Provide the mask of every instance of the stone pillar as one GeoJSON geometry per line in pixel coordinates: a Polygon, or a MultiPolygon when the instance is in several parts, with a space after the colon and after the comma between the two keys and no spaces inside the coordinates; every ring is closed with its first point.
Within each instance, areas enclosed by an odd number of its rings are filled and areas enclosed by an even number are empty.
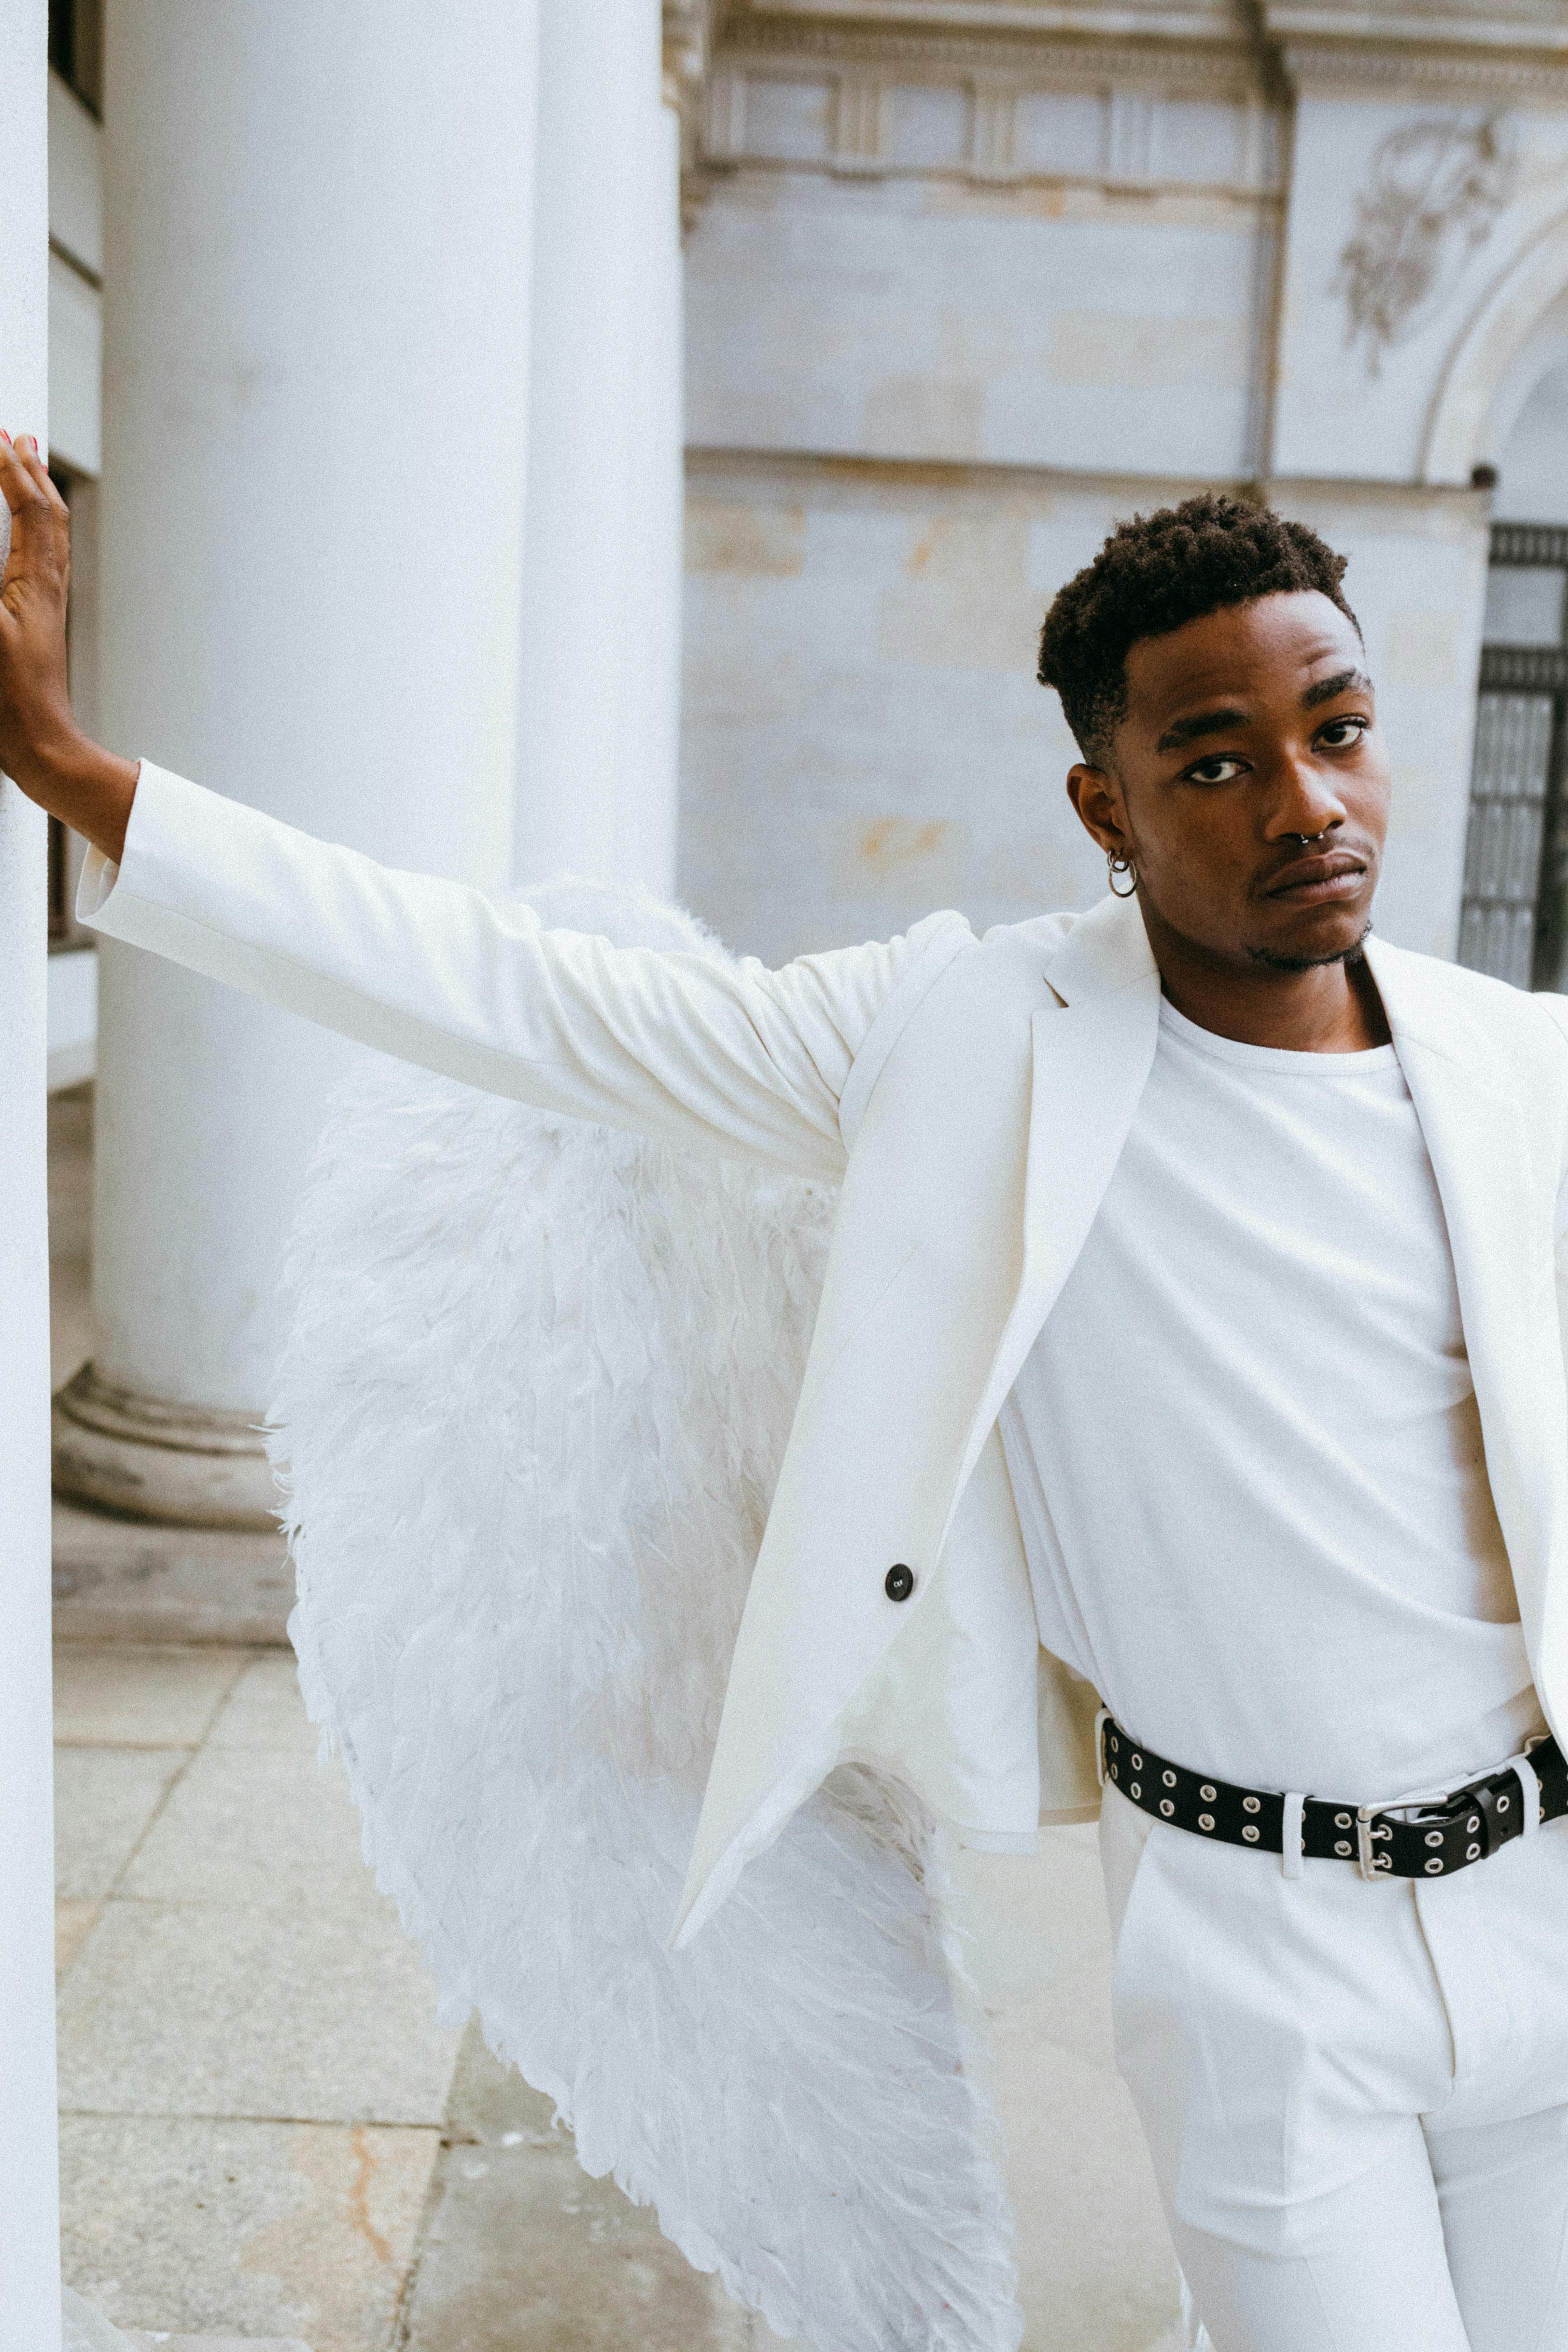
{"type": "MultiPolygon", "coordinates": [[[[0,778],[0,2352],[58,2352],[61,2338],[54,1984],[47,1388],[48,1322],[45,1142],[47,882],[46,821],[7,779],[0,778]]],[[[47,449],[47,14],[43,0],[0,0],[0,154],[5,160],[6,233],[0,253],[0,420],[13,432],[30,431],[47,449]]],[[[0,521],[0,565],[9,539],[8,517],[0,521]]]]}
{"type": "MultiPolygon", "coordinates": [[[[510,871],[527,402],[535,28],[528,0],[351,0],[324,12],[310,0],[108,0],[101,719],[108,742],[394,863],[503,887],[510,871]]],[[[94,1228],[95,1357],[56,1406],[56,1484],[141,1516],[218,1525],[265,1525],[273,1493],[255,1433],[279,1339],[276,1274],[292,1202],[342,1047],[309,1026],[122,946],[103,949],[94,1228]]]]}
{"type": "Polygon", "coordinates": [[[514,872],[521,882],[568,870],[642,882],[666,896],[674,888],[680,625],[683,403],[679,120],[663,100],[660,0],[541,0],[532,366],[514,872]]]}

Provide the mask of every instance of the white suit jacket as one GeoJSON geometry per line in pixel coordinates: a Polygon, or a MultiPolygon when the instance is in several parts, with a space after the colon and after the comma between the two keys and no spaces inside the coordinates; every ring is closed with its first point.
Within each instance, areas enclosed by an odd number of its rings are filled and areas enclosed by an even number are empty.
{"type": "MultiPolygon", "coordinates": [[[[1027,1851],[1040,1820],[1083,1819],[1099,1809],[1091,1733],[1097,1695],[1040,1650],[1019,1531],[995,1423],[1000,1407],[1081,1248],[1127,1134],[1156,1046],[1160,982],[1135,900],[974,934],[957,913],[934,914],[899,940],[803,959],[779,971],[630,949],[541,927],[527,908],[331,846],[144,763],[121,866],[89,860],[79,910],[87,923],[429,1068],[544,1108],[842,1182],[841,1204],[803,1391],[749,1594],[675,1937],[685,1941],[837,1761],[860,1758],[904,1779],[968,1843],[1027,1851]],[[889,1599],[884,1580],[895,1563],[913,1571],[909,1599],[889,1599]]],[[[1568,1728],[1568,1406],[1555,1258],[1568,1140],[1568,1000],[1530,996],[1447,964],[1373,944],[1370,957],[1436,1173],[1448,1229],[1492,1486],[1542,1703],[1554,1729],[1568,1728]]]]}

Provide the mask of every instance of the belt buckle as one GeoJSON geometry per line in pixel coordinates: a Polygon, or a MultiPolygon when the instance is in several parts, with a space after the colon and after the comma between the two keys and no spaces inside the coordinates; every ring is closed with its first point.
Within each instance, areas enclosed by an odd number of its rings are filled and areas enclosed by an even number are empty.
{"type": "Polygon", "coordinates": [[[1374,1841],[1392,1840],[1394,1832],[1391,1825],[1381,1821],[1380,1816],[1386,1808],[1376,1806],[1362,1806],[1357,1809],[1357,1833],[1358,1864],[1362,1876],[1370,1883],[1390,1874],[1393,1869],[1393,1853],[1374,1853],[1374,1841]]]}

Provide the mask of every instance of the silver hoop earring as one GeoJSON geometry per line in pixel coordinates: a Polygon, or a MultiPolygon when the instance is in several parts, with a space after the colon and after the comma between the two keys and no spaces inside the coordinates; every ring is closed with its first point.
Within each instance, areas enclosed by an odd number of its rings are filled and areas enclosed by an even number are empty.
{"type": "Polygon", "coordinates": [[[1137,875],[1132,860],[1123,854],[1107,851],[1109,887],[1112,895],[1120,899],[1126,899],[1135,895],[1137,888],[1137,875]],[[1117,878],[1120,874],[1131,877],[1129,887],[1123,889],[1118,887],[1117,878]]]}

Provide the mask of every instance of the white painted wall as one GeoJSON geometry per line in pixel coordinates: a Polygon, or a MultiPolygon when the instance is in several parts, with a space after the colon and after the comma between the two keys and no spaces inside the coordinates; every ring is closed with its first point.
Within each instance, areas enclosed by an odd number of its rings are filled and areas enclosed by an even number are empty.
{"type": "MultiPolygon", "coordinates": [[[[54,2000],[47,1261],[46,1190],[46,836],[44,817],[0,778],[0,2352],[58,2352],[61,2332],[54,2000]]],[[[47,236],[46,10],[43,0],[0,0],[0,155],[5,158],[5,236],[0,247],[0,418],[13,433],[29,430],[47,447],[47,236]]]]}
{"type": "Polygon", "coordinates": [[[1568,363],[1549,371],[1534,384],[1500,451],[1494,509],[1500,520],[1568,525],[1568,363]]]}

